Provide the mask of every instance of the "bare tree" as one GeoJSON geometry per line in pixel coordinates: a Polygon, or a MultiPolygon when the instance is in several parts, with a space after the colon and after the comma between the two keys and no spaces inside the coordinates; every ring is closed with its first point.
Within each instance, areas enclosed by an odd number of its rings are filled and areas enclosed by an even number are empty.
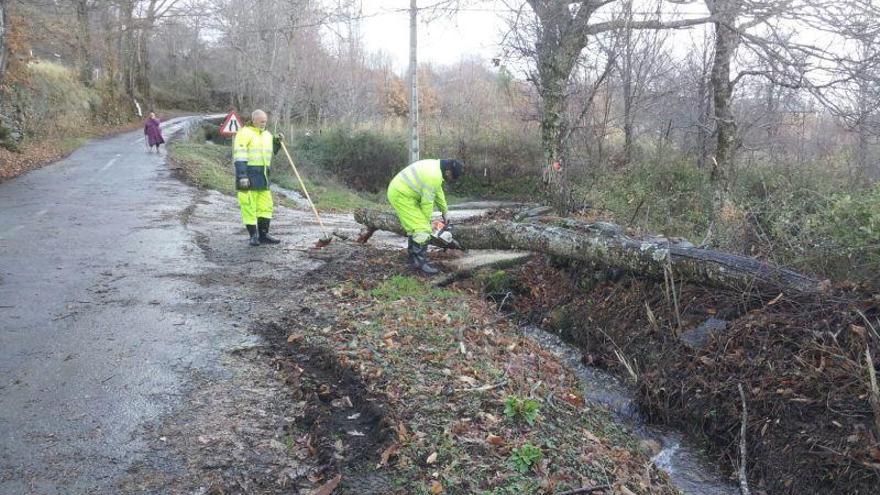
{"type": "Polygon", "coordinates": [[[816,44],[809,38],[832,37],[843,45],[859,37],[861,20],[867,18],[877,19],[877,12],[872,3],[859,0],[834,1],[776,0],[703,0],[712,15],[715,38],[710,78],[713,97],[714,151],[710,176],[713,186],[713,218],[722,208],[729,189],[729,178],[735,164],[734,156],[740,145],[732,100],[738,83],[747,78],[761,78],[774,85],[794,89],[812,90],[818,92],[844,84],[853,78],[851,67],[859,67],[861,71],[875,60],[859,60],[833,43],[816,44]],[[733,67],[738,51],[743,53],[738,60],[739,70],[734,74],[733,67]],[[798,31],[806,31],[810,35],[803,35],[798,31]]]}
{"type": "Polygon", "coordinates": [[[7,31],[7,5],[6,7],[7,0],[0,0],[0,80],[1,82],[5,73],[7,61],[6,33],[7,31]]]}
{"type": "Polygon", "coordinates": [[[841,119],[845,127],[856,134],[855,163],[861,176],[874,180],[880,179],[880,162],[870,151],[871,143],[880,133],[880,54],[876,44],[880,36],[880,29],[874,16],[863,14],[853,19],[851,26],[855,49],[850,63],[839,65],[837,75],[840,83],[833,85],[815,85],[811,87],[813,94],[836,116],[841,119]]]}
{"type": "Polygon", "coordinates": [[[93,71],[91,53],[91,35],[90,12],[94,5],[88,0],[71,0],[74,8],[76,21],[76,57],[78,68],[79,79],[87,86],[91,86],[92,82],[92,73],[93,71]]]}
{"type": "MultiPolygon", "coordinates": [[[[670,70],[674,67],[664,45],[669,32],[662,30],[636,30],[630,26],[635,20],[632,0],[624,0],[622,17],[626,25],[616,34],[620,38],[618,54],[614,59],[617,70],[620,76],[623,111],[623,126],[624,138],[623,161],[628,164],[632,159],[638,112],[645,103],[648,90],[662,76],[662,72],[670,70]]],[[[656,3],[656,12],[652,17],[658,21],[662,0],[656,3]]]]}
{"type": "Polygon", "coordinates": [[[616,2],[612,0],[590,0],[575,2],[564,0],[525,0],[531,12],[527,12],[520,6],[511,7],[514,14],[513,28],[516,32],[510,38],[512,48],[532,62],[532,70],[528,77],[536,87],[540,98],[541,135],[545,156],[546,178],[554,193],[556,208],[568,209],[568,185],[565,179],[564,139],[569,123],[566,117],[569,80],[581,54],[595,35],[624,28],[633,29],[657,29],[678,28],[698,25],[712,20],[709,16],[665,21],[658,18],[638,20],[619,18],[602,21],[594,21],[594,17],[600,9],[616,2]]]}

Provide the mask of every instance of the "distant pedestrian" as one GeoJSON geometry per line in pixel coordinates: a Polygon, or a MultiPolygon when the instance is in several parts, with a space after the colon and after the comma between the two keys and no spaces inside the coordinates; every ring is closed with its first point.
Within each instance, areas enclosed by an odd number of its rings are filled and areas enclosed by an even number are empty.
{"type": "Polygon", "coordinates": [[[164,139],[161,132],[160,121],[154,112],[150,112],[149,116],[144,125],[144,133],[146,137],[149,151],[155,146],[157,154],[159,152],[161,144],[165,143],[164,139]]]}

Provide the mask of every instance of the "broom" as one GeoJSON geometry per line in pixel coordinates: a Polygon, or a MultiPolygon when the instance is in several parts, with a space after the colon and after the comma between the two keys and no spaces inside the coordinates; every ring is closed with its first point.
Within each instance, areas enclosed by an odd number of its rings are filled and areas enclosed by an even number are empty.
{"type": "Polygon", "coordinates": [[[332,236],[328,234],[317,210],[312,201],[304,183],[291,157],[283,140],[280,141],[281,147],[287,157],[288,161],[296,176],[308,202],[315,215],[321,230],[322,236],[315,244],[314,248],[319,249],[329,245],[332,240],[332,236]]]}

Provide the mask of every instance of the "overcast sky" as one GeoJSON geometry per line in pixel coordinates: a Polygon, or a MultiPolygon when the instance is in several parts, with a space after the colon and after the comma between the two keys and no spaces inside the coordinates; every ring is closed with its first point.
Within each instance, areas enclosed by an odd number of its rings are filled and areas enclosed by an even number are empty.
{"type": "MultiPolygon", "coordinates": [[[[495,0],[470,0],[462,11],[452,16],[424,22],[425,14],[419,24],[419,62],[446,65],[454,63],[467,56],[476,56],[488,62],[502,53],[501,41],[507,25],[502,16],[508,9],[503,2],[495,0]]],[[[361,31],[365,45],[370,52],[384,52],[390,56],[399,71],[408,68],[409,52],[409,0],[362,0],[362,12],[361,31]]],[[[688,5],[678,5],[668,2],[664,2],[664,12],[670,12],[669,18],[707,15],[702,1],[695,1],[688,5]]],[[[653,11],[657,0],[635,0],[634,11],[653,11]]],[[[596,15],[594,22],[609,18],[611,10],[607,9],[603,15],[596,15]]],[[[419,7],[435,4],[438,0],[419,0],[419,7]]],[[[518,5],[518,0],[508,0],[507,5],[518,5]]]]}
{"type": "MultiPolygon", "coordinates": [[[[499,17],[499,13],[494,11],[489,1],[485,6],[473,8],[448,18],[435,19],[428,23],[420,22],[418,26],[419,36],[419,62],[445,65],[455,63],[465,56],[475,56],[488,60],[500,54],[500,40],[505,24],[499,17]]],[[[409,54],[409,0],[363,0],[363,18],[361,26],[364,43],[370,52],[382,51],[390,56],[398,70],[403,70],[408,66],[409,54]]],[[[428,5],[436,0],[420,0],[420,4],[428,5]]]]}

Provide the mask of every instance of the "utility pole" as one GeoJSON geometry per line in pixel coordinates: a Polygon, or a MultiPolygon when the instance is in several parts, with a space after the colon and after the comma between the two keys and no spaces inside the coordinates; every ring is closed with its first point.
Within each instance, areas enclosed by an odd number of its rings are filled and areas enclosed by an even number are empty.
{"type": "Polygon", "coordinates": [[[410,80],[411,84],[410,107],[410,132],[411,136],[410,147],[410,163],[418,161],[420,157],[419,136],[419,113],[418,90],[417,57],[417,17],[418,13],[417,4],[417,0],[410,0],[410,80]]]}

